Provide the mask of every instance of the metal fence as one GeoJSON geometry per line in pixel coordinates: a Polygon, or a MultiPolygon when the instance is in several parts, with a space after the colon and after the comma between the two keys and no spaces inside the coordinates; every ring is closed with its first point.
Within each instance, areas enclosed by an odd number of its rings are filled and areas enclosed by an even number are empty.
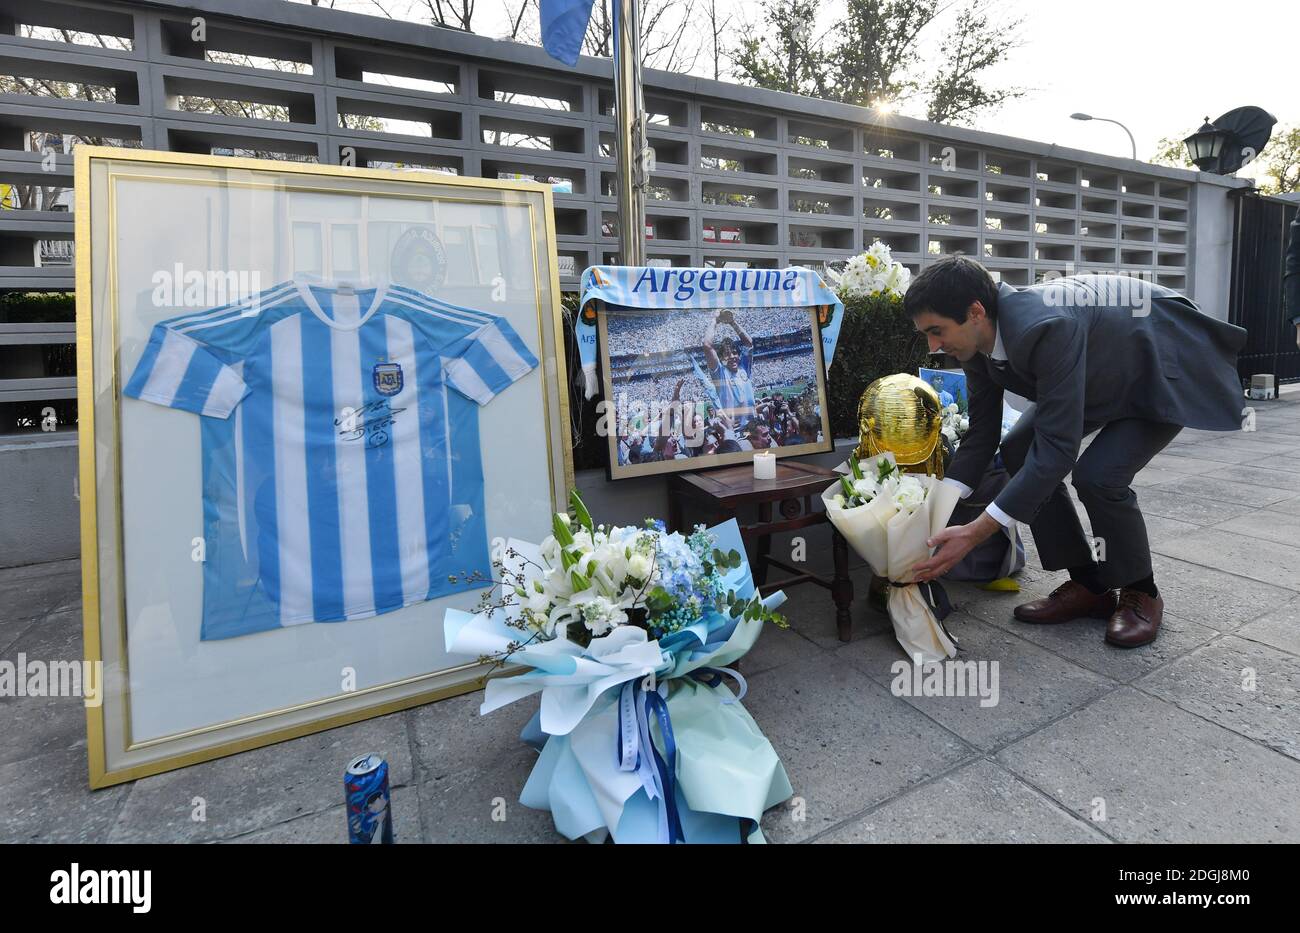
{"type": "Polygon", "coordinates": [[[1238,198],[1231,287],[1230,321],[1247,329],[1247,342],[1238,360],[1238,371],[1245,385],[1255,373],[1273,374],[1279,384],[1300,381],[1300,351],[1295,342],[1295,329],[1288,320],[1295,312],[1284,308],[1283,287],[1284,255],[1287,247],[1289,226],[1300,205],[1276,198],[1247,194],[1238,198]]]}

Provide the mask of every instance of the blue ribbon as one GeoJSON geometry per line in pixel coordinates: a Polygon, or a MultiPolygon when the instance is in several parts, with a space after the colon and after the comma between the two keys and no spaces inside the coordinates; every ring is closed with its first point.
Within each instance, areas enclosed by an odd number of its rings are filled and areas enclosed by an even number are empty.
{"type": "Polygon", "coordinates": [[[721,668],[703,667],[690,672],[691,677],[711,688],[716,688],[723,682],[723,675],[729,675],[737,681],[738,693],[733,697],[729,697],[721,701],[721,705],[728,705],[740,701],[747,693],[747,682],[740,672],[731,668],[721,668]]]}
{"type": "Polygon", "coordinates": [[[648,797],[653,801],[658,801],[659,819],[659,842],[671,844],[685,841],[676,799],[676,744],[666,701],[667,684],[660,684],[656,690],[645,691],[640,679],[623,684],[619,699],[619,744],[618,753],[620,770],[636,772],[648,797]],[[664,742],[667,760],[659,753],[650,731],[651,716],[657,719],[664,742]]]}

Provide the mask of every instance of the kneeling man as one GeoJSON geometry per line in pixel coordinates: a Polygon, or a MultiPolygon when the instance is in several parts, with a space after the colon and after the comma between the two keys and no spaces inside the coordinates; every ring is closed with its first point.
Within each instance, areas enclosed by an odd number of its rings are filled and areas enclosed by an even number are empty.
{"type": "Polygon", "coordinates": [[[1225,431],[1241,429],[1244,395],[1235,365],[1246,331],[1201,313],[1191,301],[1168,289],[1133,278],[1114,275],[1081,275],[1021,289],[995,283],[979,262],[957,255],[932,264],[909,285],[904,304],[917,329],[927,336],[931,352],[947,352],[960,360],[968,382],[970,427],[945,474],[967,494],[979,483],[1000,443],[1004,389],[1033,401],[1000,445],[1011,481],[976,521],[942,530],[929,542],[939,550],[916,568],[921,581],[940,577],[978,544],[1013,519],[1030,525],[1044,570],[1068,569],[1071,578],[1045,598],[1016,607],[1015,618],[1027,623],[1055,623],[1083,617],[1108,619],[1105,641],[1120,647],[1137,647],[1156,639],[1164,605],[1154,580],[1147,532],[1132,485],[1133,477],[1185,427],[1225,431]],[[1068,473],[1088,514],[1102,561],[1097,561],[1064,483],[1068,473]],[[1099,431],[1081,456],[1081,440],[1099,431]]]}

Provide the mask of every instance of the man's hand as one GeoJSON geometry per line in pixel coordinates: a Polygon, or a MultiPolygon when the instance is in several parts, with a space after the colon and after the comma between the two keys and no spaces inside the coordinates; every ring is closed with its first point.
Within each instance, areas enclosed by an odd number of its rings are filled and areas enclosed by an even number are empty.
{"type": "Polygon", "coordinates": [[[916,582],[927,582],[943,576],[975,547],[1001,528],[1000,524],[985,512],[968,524],[944,528],[926,542],[928,546],[938,548],[934,555],[914,567],[913,575],[916,582]]]}
{"type": "Polygon", "coordinates": [[[1297,347],[1300,348],[1300,323],[1296,323],[1296,339],[1297,347]]]}

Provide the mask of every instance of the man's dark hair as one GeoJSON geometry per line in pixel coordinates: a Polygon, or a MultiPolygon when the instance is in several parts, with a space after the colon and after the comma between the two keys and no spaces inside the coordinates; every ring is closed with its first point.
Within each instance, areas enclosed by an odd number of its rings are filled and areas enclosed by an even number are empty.
{"type": "Polygon", "coordinates": [[[988,272],[979,262],[960,254],[942,259],[925,269],[910,283],[904,297],[904,306],[907,313],[913,316],[928,310],[962,324],[966,321],[968,307],[975,301],[980,301],[991,320],[996,320],[998,287],[988,272]]]}

